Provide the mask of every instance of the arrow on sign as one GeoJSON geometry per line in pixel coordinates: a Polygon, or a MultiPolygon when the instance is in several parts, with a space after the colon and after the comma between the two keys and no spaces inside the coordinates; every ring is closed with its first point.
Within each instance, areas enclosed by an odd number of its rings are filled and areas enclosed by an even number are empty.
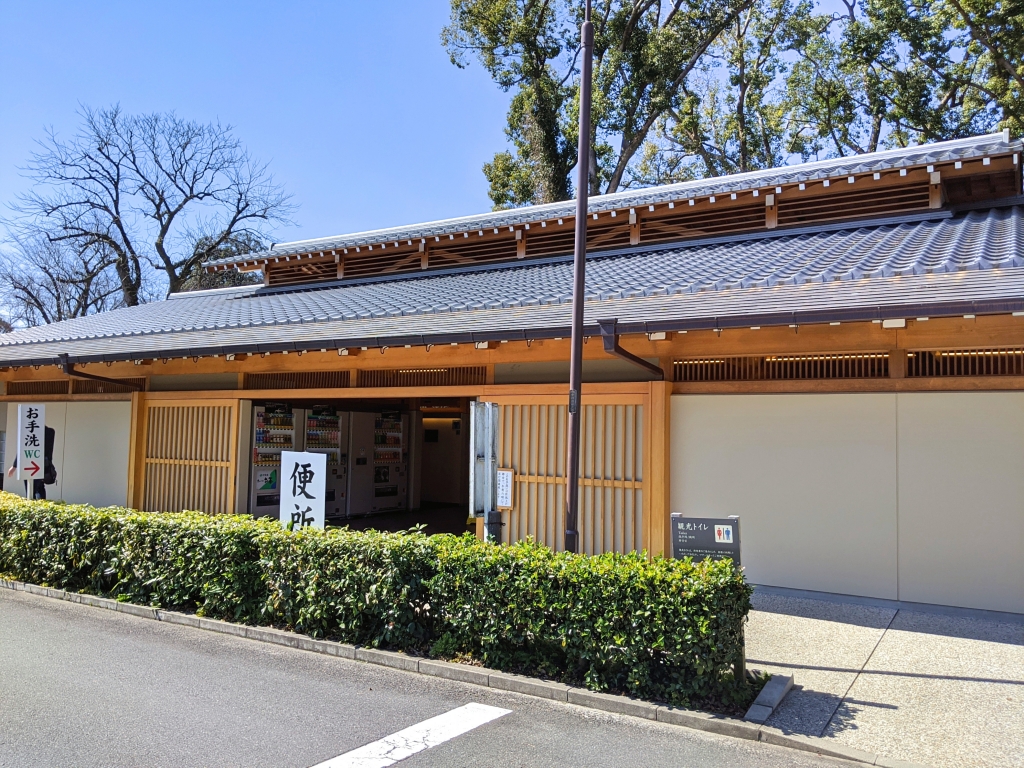
{"type": "Polygon", "coordinates": [[[32,463],[26,466],[26,470],[31,470],[30,474],[35,475],[40,469],[39,465],[34,461],[32,463]]]}

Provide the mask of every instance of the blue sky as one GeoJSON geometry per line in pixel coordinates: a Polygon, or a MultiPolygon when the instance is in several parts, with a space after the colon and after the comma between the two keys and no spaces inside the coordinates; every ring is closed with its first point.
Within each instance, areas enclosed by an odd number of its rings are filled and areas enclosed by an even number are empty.
{"type": "Polygon", "coordinates": [[[448,15],[448,0],[337,0],[333,2],[233,2],[224,0],[157,2],[0,0],[0,205],[5,206],[29,186],[19,172],[47,125],[68,136],[76,130],[78,104],[100,107],[118,103],[129,112],[174,111],[187,118],[228,122],[255,156],[266,161],[297,204],[296,226],[276,232],[278,242],[474,213],[491,208],[480,166],[504,145],[504,116],[508,102],[479,65],[462,71],[451,65],[438,39],[448,15]]]}
{"type": "MultiPolygon", "coordinates": [[[[481,212],[491,208],[481,166],[505,145],[504,126],[509,96],[498,89],[478,63],[462,71],[450,63],[438,37],[448,18],[449,0],[356,0],[272,2],[223,0],[156,2],[149,0],[0,0],[0,212],[30,185],[19,173],[48,125],[67,137],[77,129],[79,104],[105,108],[118,102],[126,112],[175,112],[190,119],[228,123],[257,159],[265,160],[298,205],[294,225],[274,232],[277,243],[481,212]]],[[[840,11],[839,0],[822,0],[821,8],[840,11]]]]}

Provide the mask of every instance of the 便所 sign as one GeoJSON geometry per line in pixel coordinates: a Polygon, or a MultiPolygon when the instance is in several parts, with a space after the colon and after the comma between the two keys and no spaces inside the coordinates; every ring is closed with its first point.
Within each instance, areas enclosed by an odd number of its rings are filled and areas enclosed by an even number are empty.
{"type": "Polygon", "coordinates": [[[327,462],[327,454],[304,452],[282,451],[281,455],[280,494],[280,520],[283,526],[293,525],[293,529],[309,526],[323,529],[325,525],[325,513],[327,462]]]}

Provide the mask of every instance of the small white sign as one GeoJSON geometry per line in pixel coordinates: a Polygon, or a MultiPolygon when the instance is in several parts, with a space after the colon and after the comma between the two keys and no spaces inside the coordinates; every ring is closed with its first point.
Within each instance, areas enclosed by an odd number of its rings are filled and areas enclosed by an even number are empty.
{"type": "Polygon", "coordinates": [[[42,480],[44,476],[45,452],[45,406],[41,404],[23,404],[18,406],[18,450],[17,454],[18,468],[18,480],[42,480]]]}
{"type": "Polygon", "coordinates": [[[513,505],[514,469],[497,469],[496,486],[496,508],[503,510],[508,509],[512,509],[513,505]]]}
{"type": "Polygon", "coordinates": [[[326,494],[327,458],[326,454],[318,453],[283,451],[281,455],[281,472],[278,482],[280,489],[280,520],[283,526],[293,525],[293,529],[309,526],[323,529],[325,524],[325,500],[326,494]]]}
{"type": "Polygon", "coordinates": [[[731,525],[715,525],[715,542],[723,544],[732,544],[734,540],[733,537],[733,530],[731,525]]]}

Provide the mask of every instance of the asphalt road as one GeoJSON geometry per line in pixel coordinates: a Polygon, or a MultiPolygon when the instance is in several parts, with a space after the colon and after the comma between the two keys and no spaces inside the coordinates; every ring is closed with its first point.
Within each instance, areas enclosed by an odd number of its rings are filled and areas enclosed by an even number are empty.
{"type": "Polygon", "coordinates": [[[511,713],[401,761],[398,767],[454,766],[495,767],[576,766],[704,768],[835,766],[851,764],[762,744],[738,740],[532,698],[143,619],[96,608],[0,589],[0,764],[3,768],[217,766],[307,768],[472,702],[508,709],[511,713]]]}

